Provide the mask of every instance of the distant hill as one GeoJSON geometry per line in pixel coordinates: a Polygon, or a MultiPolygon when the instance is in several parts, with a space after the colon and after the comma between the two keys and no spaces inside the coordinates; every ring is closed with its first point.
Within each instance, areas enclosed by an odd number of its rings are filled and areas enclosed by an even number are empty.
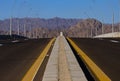
{"type": "MultiPolygon", "coordinates": [[[[30,38],[34,38],[51,37],[58,36],[60,31],[63,31],[64,33],[64,35],[72,37],[89,37],[97,35],[102,34],[102,24],[101,22],[97,20],[92,18],[86,19],[68,19],[56,17],[54,18],[49,19],[37,18],[12,18],[12,34],[17,34],[18,26],[20,29],[20,34],[21,36],[25,36],[30,38]],[[22,31],[25,29],[26,32],[22,31]]],[[[0,20],[0,34],[3,35],[8,35],[9,33],[9,31],[10,19],[6,19],[4,20],[0,20]]],[[[104,28],[104,33],[112,32],[111,31],[112,25],[110,24],[103,24],[104,28]]],[[[117,26],[120,24],[115,24],[114,27],[114,31],[117,31],[119,27],[117,26]]]]}
{"type": "MultiPolygon", "coordinates": [[[[56,29],[67,28],[71,26],[72,25],[78,24],[76,23],[82,19],[68,19],[56,17],[54,18],[49,19],[37,18],[13,18],[12,21],[12,26],[14,29],[15,31],[18,25],[18,22],[21,29],[24,25],[25,23],[27,28],[29,28],[31,25],[31,28],[38,27],[46,28],[51,29],[56,29]]],[[[6,19],[1,21],[0,19],[0,27],[4,27],[2,29],[8,30],[9,29],[10,19],[6,19]]]]}
{"type": "MultiPolygon", "coordinates": [[[[34,38],[37,37],[50,37],[57,36],[59,33],[59,31],[69,28],[69,27],[78,23],[78,21],[82,20],[80,19],[68,19],[56,17],[54,18],[49,19],[37,18],[12,18],[12,32],[13,34],[17,34],[17,29],[19,25],[20,31],[20,35],[22,35],[23,37],[24,33],[24,26],[26,29],[26,36],[29,37],[30,37],[30,32],[32,32],[31,36],[34,38]],[[39,34],[38,36],[34,35],[36,34],[36,31],[38,35],[39,34]]],[[[3,20],[0,20],[0,34],[9,34],[10,20],[11,19],[7,19],[3,20]]]]}
{"type": "Polygon", "coordinates": [[[95,35],[101,33],[100,31],[102,26],[102,23],[99,21],[95,19],[87,19],[83,20],[79,22],[75,25],[70,27],[67,32],[68,34],[68,36],[77,37],[90,37],[91,35],[95,35]],[[99,31],[97,33],[94,31],[99,31]]]}
{"type": "MultiPolygon", "coordinates": [[[[66,32],[67,36],[72,37],[91,37],[102,34],[103,33],[107,33],[111,32],[112,28],[112,24],[104,24],[103,22],[103,24],[99,21],[95,19],[92,18],[90,19],[91,18],[82,20],[76,24],[77,25],[72,26],[66,30],[66,32]],[[102,29],[102,24],[103,26],[103,32],[102,29]]],[[[119,30],[119,24],[114,24],[114,32],[119,30]]]]}

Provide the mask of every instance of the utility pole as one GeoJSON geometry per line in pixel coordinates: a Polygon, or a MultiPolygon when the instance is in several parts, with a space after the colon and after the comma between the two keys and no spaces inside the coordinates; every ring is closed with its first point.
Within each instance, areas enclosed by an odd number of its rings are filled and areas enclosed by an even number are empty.
{"type": "Polygon", "coordinates": [[[12,36],[12,17],[10,17],[10,26],[9,35],[12,36]]]}
{"type": "MultiPolygon", "coordinates": [[[[118,29],[119,27],[118,32],[120,32],[120,20],[119,22],[119,26],[118,29]]],[[[120,19],[120,10],[119,12],[119,21],[120,19]]]]}
{"type": "Polygon", "coordinates": [[[36,26],[35,33],[35,38],[37,38],[38,34],[38,28],[36,26]]]}
{"type": "Polygon", "coordinates": [[[24,22],[24,35],[26,38],[26,24],[24,22]]]}
{"type": "Polygon", "coordinates": [[[102,34],[104,34],[104,26],[102,21],[102,34]]]}
{"type": "MultiPolygon", "coordinates": [[[[120,5],[119,8],[119,13],[118,11],[119,17],[119,21],[118,26],[119,24],[118,29],[118,36],[120,37],[119,33],[120,31],[120,5]]],[[[120,0],[119,1],[120,3],[120,0]]]]}
{"type": "Polygon", "coordinates": [[[98,33],[97,28],[99,27],[95,27],[96,37],[97,35],[97,31],[98,33]]]}
{"type": "Polygon", "coordinates": [[[17,34],[20,35],[20,29],[19,20],[19,18],[17,22],[18,26],[18,30],[17,34]]]}
{"type": "Polygon", "coordinates": [[[114,13],[113,11],[112,22],[112,34],[114,31],[114,13]]]}
{"type": "Polygon", "coordinates": [[[30,24],[29,31],[29,38],[31,38],[32,33],[31,29],[31,25],[30,24]]]}
{"type": "MultiPolygon", "coordinates": [[[[118,32],[120,32],[120,22],[119,20],[118,27],[118,32]]],[[[120,17],[120,16],[119,15],[119,17],[120,17]]]]}
{"type": "Polygon", "coordinates": [[[87,27],[87,38],[89,38],[89,29],[87,27]]]}
{"type": "Polygon", "coordinates": [[[93,31],[92,32],[92,27],[90,27],[91,39],[93,35],[92,33],[93,31]]]}
{"type": "MultiPolygon", "coordinates": [[[[92,26],[91,28],[92,25],[90,21],[90,31],[88,28],[88,37],[91,37],[91,39],[93,35],[92,34],[92,26]],[[90,32],[90,36],[89,34],[90,32]]],[[[84,11],[84,15],[88,17],[89,18],[90,18],[88,14],[85,12],[84,11]]]]}

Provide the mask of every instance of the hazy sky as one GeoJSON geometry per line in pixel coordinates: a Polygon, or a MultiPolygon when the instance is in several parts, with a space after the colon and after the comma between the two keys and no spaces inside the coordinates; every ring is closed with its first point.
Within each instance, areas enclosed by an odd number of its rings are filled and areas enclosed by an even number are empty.
{"type": "Polygon", "coordinates": [[[49,18],[55,17],[70,18],[80,18],[84,19],[89,17],[90,18],[95,18],[101,21],[103,20],[106,23],[111,23],[112,21],[112,15],[114,11],[115,18],[116,19],[114,19],[116,23],[120,21],[120,0],[0,0],[0,19],[5,19],[10,17],[10,16],[22,18],[23,17],[32,17],[49,18]]]}

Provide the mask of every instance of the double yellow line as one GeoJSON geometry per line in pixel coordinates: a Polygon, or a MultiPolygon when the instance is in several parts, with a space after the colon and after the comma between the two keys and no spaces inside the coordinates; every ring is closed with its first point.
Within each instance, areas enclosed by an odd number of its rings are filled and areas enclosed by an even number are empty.
{"type": "Polygon", "coordinates": [[[42,52],[38,58],[31,67],[25,75],[22,80],[23,81],[33,81],[34,78],[37,73],[37,72],[39,69],[44,59],[52,44],[55,39],[54,37],[52,40],[51,38],[51,40],[42,52]]]}
{"type": "Polygon", "coordinates": [[[93,75],[93,76],[96,81],[111,81],[111,80],[98,66],[87,56],[88,55],[84,53],[73,41],[69,38],[67,38],[70,43],[79,55],[88,68],[93,75]]]}

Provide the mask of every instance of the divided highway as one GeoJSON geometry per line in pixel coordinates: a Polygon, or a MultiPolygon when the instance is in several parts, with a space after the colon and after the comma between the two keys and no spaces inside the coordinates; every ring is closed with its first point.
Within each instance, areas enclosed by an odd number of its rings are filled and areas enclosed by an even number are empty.
{"type": "Polygon", "coordinates": [[[108,77],[113,81],[119,81],[120,69],[120,39],[110,38],[72,38],[72,39],[79,47],[82,51],[86,53],[88,57],[89,57],[96,63],[98,67],[100,67],[105,74],[107,74],[108,77]]]}
{"type": "MultiPolygon", "coordinates": [[[[79,73],[74,68],[80,68],[80,66],[79,65],[75,65],[78,67],[76,67],[72,64],[76,64],[77,62],[75,59],[74,55],[69,45],[64,37],[58,37],[56,40],[54,45],[51,53],[49,49],[49,53],[44,54],[43,51],[44,50],[49,46],[50,47],[53,42],[49,45],[51,39],[46,38],[42,39],[37,39],[27,40],[29,39],[21,40],[12,40],[0,41],[0,81],[27,81],[25,80],[29,81],[29,79],[31,75],[28,75],[33,73],[33,71],[30,72],[30,67],[31,69],[33,65],[38,65],[42,57],[43,60],[39,70],[37,72],[36,77],[35,75],[34,80],[32,79],[30,79],[30,81],[42,81],[42,80],[46,81],[48,80],[48,81],[51,80],[49,76],[53,77],[57,80],[55,81],[62,80],[63,77],[64,81],[66,77],[65,73],[70,76],[70,81],[75,80],[79,81],[81,79],[77,79],[79,78],[84,79],[80,77],[77,76],[81,76],[80,74],[84,75],[84,71],[83,73],[81,69],[79,73]],[[56,73],[58,74],[54,76],[48,75],[48,73],[56,73]],[[52,68],[53,66],[57,67],[56,69],[52,68]],[[76,63],[73,63],[73,58],[75,62],[76,63]],[[47,76],[49,78],[46,80],[46,79],[47,76]],[[63,71],[63,67],[64,69],[66,71],[63,71]],[[64,73],[59,73],[61,72],[66,72],[64,73]],[[64,60],[60,60],[63,59],[64,57],[64,60]],[[50,55],[50,60],[49,58],[50,55]],[[58,64],[53,64],[56,63],[58,64]],[[58,58],[59,56],[59,60],[58,58]],[[46,66],[47,64],[47,68],[46,66]]],[[[102,71],[113,81],[119,81],[120,69],[120,39],[108,38],[69,38],[75,43],[102,71]]],[[[34,70],[34,66],[33,68],[32,70],[34,70]]],[[[86,78],[86,76],[83,77],[86,78]]],[[[86,81],[86,79],[83,80],[86,81]]]]}
{"type": "Polygon", "coordinates": [[[36,40],[38,39],[28,40],[22,40],[18,41],[20,40],[14,41],[9,40],[5,41],[0,41],[0,81],[21,81],[24,76],[28,70],[32,65],[38,57],[45,47],[49,42],[52,39],[48,39],[47,38],[43,39],[40,39],[36,40]]]}

